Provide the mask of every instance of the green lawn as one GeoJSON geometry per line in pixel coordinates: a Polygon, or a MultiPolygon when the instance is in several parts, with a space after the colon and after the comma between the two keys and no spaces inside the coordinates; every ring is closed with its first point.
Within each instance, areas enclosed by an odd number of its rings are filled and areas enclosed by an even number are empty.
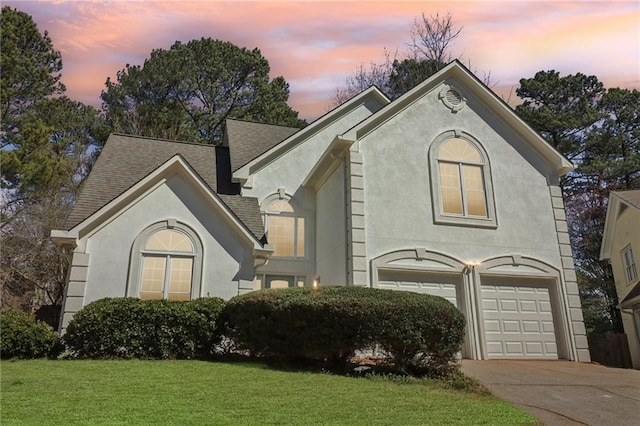
{"type": "Polygon", "coordinates": [[[243,363],[215,363],[191,361],[1,361],[0,424],[13,425],[131,424],[136,425],[154,424],[171,425],[261,425],[265,424],[326,425],[440,425],[449,424],[480,425],[516,425],[535,423],[536,419],[497,398],[454,391],[428,381],[401,382],[378,378],[353,378],[324,374],[273,370],[259,364],[243,363]]]}

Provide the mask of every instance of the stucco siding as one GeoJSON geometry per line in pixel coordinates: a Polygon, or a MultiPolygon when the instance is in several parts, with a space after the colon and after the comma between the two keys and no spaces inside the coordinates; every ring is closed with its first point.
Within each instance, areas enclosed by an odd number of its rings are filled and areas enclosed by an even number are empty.
{"type": "Polygon", "coordinates": [[[90,262],[84,304],[106,297],[122,297],[126,295],[131,256],[136,257],[136,253],[132,253],[132,247],[137,236],[148,227],[158,222],[174,219],[190,228],[201,240],[203,249],[202,284],[200,296],[215,296],[228,299],[238,294],[240,285],[244,280],[253,281],[253,261],[249,245],[237,235],[229,224],[195,188],[191,183],[178,175],[174,175],[97,231],[88,237],[86,252],[90,254],[90,262]]]}
{"type": "MultiPolygon", "coordinates": [[[[622,260],[622,252],[626,247],[631,246],[637,263],[640,255],[640,211],[633,208],[627,208],[617,219],[615,229],[615,233],[612,240],[613,242],[611,249],[611,257],[610,261],[613,271],[619,300],[623,300],[633,287],[632,283],[627,283],[626,276],[622,260]]],[[[640,265],[636,264],[638,271],[640,273],[640,265]]]]}
{"type": "Polygon", "coordinates": [[[316,197],[317,210],[316,215],[316,274],[320,277],[322,285],[343,285],[347,284],[346,269],[346,230],[345,195],[345,183],[344,166],[341,164],[318,191],[316,197]]]}
{"type": "Polygon", "coordinates": [[[382,125],[358,142],[363,156],[367,218],[367,240],[368,258],[372,259],[389,252],[410,247],[423,247],[432,248],[466,262],[479,262],[495,256],[514,254],[526,255],[546,262],[558,269],[562,269],[554,217],[548,186],[552,173],[532,150],[516,135],[490,115],[481,116],[476,110],[479,106],[470,98],[465,108],[454,114],[442,104],[434,90],[382,125]],[[457,129],[472,136],[482,145],[488,156],[494,199],[497,229],[434,224],[429,155],[429,147],[440,134],[457,129]]]}

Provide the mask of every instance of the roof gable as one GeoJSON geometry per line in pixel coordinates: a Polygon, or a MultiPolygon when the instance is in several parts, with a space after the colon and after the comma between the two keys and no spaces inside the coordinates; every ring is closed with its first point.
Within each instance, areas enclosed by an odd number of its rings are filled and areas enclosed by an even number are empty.
{"type": "Polygon", "coordinates": [[[178,174],[186,178],[203,194],[204,198],[211,203],[213,210],[217,211],[231,223],[232,227],[249,242],[253,245],[254,250],[263,251],[263,241],[256,234],[256,229],[250,229],[240,216],[248,217],[255,215],[260,222],[259,226],[261,231],[262,227],[257,199],[234,196],[219,196],[198,176],[181,155],[177,154],[149,174],[76,225],[68,231],[52,231],[52,237],[61,241],[73,240],[81,238],[94,232],[115,217],[166,181],[168,177],[178,174]],[[236,208],[237,212],[232,210],[232,206],[236,208]]]}
{"type": "Polygon", "coordinates": [[[147,178],[167,166],[168,162],[177,157],[181,158],[191,174],[224,205],[232,215],[239,219],[258,241],[264,240],[264,230],[258,204],[256,199],[229,194],[217,194],[217,164],[216,147],[209,145],[164,140],[115,134],[111,134],[107,141],[83,187],[76,203],[65,223],[64,229],[70,230],[97,213],[111,202],[147,178]]]}
{"type": "Polygon", "coordinates": [[[309,125],[276,144],[264,152],[233,172],[233,178],[234,182],[246,182],[250,176],[300,144],[323,129],[346,115],[360,106],[364,105],[372,111],[376,111],[388,104],[390,101],[377,87],[372,87],[357,95],[348,101],[342,104],[318,119],[309,125]]]}
{"type": "Polygon", "coordinates": [[[631,208],[640,213],[640,190],[630,190],[628,191],[613,191],[610,193],[605,220],[603,237],[600,254],[600,260],[610,259],[618,216],[626,208],[631,208]]]}
{"type": "Polygon", "coordinates": [[[521,119],[517,115],[512,109],[464,66],[459,61],[455,60],[441,70],[370,117],[343,134],[342,138],[354,141],[360,139],[432,91],[452,80],[463,84],[468,91],[482,102],[484,106],[513,130],[537,153],[546,161],[554,167],[560,175],[564,174],[573,169],[572,163],[545,141],[540,135],[521,119]]]}

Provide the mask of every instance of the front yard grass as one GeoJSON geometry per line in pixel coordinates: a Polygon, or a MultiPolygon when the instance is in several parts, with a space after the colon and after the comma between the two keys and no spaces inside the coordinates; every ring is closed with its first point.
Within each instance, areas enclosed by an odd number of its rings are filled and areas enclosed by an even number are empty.
{"type": "Polygon", "coordinates": [[[256,363],[220,363],[193,361],[57,361],[0,361],[0,424],[7,425],[83,424],[136,425],[257,425],[270,424],[321,425],[438,425],[453,424],[476,425],[518,425],[535,423],[536,419],[496,397],[479,395],[452,390],[428,380],[396,380],[375,378],[353,378],[318,373],[278,371],[256,363]]]}

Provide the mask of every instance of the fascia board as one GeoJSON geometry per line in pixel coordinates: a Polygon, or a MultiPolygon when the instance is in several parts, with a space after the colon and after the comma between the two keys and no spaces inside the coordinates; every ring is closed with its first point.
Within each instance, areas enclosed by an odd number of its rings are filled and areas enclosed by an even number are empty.
{"type": "Polygon", "coordinates": [[[78,235],[70,231],[60,230],[52,230],[49,235],[56,245],[61,246],[76,246],[77,244],[78,235]]]}
{"type": "Polygon", "coordinates": [[[302,184],[303,187],[312,187],[317,191],[331,174],[335,170],[335,166],[340,163],[339,156],[343,154],[355,141],[347,139],[337,135],[327,148],[304,180],[302,184]]]}
{"type": "Polygon", "coordinates": [[[296,146],[323,129],[357,107],[363,104],[367,98],[372,98],[384,106],[391,102],[377,87],[373,86],[357,95],[350,100],[332,110],[309,125],[289,137],[261,155],[243,166],[233,173],[231,181],[243,183],[247,181],[249,176],[257,172],[296,146]]]}
{"type": "Polygon", "coordinates": [[[602,244],[600,254],[600,260],[609,260],[611,257],[611,252],[613,241],[613,237],[615,233],[615,228],[617,217],[617,212],[619,208],[620,199],[614,193],[610,193],[605,220],[602,244]]]}
{"type": "Polygon", "coordinates": [[[175,155],[144,178],[67,232],[69,236],[73,236],[77,239],[82,238],[120,214],[145,196],[152,190],[166,181],[167,176],[176,173],[181,173],[188,178],[205,197],[227,220],[233,224],[233,228],[248,242],[256,249],[263,249],[262,244],[254,237],[217,196],[201,179],[192,169],[180,155],[175,155]]]}

